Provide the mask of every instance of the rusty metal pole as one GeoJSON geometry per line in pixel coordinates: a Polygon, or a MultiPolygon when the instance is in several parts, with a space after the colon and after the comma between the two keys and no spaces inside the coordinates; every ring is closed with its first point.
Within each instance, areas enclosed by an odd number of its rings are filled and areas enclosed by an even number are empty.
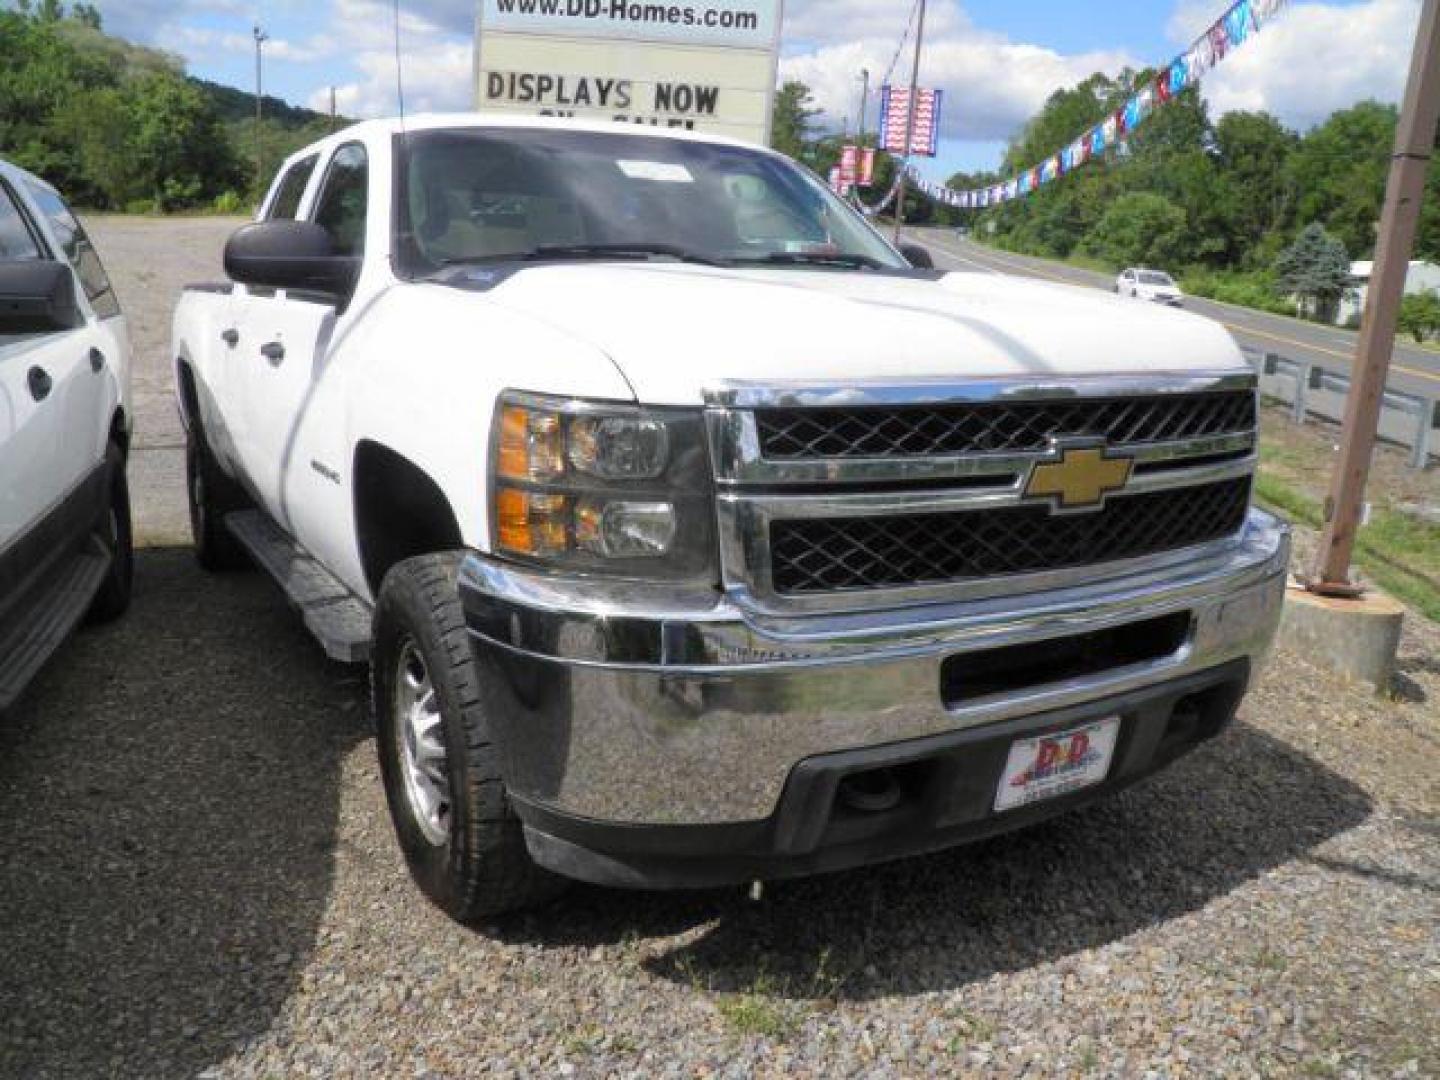
{"type": "Polygon", "coordinates": [[[1346,409],[1341,447],[1326,508],[1326,521],[1313,574],[1307,583],[1309,590],[1323,595],[1354,596],[1359,591],[1350,578],[1351,561],[1363,510],[1365,492],[1398,325],[1398,316],[1417,230],[1429,163],[1433,156],[1440,119],[1440,0],[1424,0],[1406,93],[1399,120],[1372,277],[1358,343],[1355,370],[1346,409]]]}
{"type": "Polygon", "coordinates": [[[907,120],[905,131],[904,154],[902,161],[895,215],[894,242],[899,245],[904,219],[904,206],[907,184],[906,170],[910,159],[918,100],[918,86],[926,16],[927,0],[920,0],[919,6],[914,58],[910,87],[907,120]]]}

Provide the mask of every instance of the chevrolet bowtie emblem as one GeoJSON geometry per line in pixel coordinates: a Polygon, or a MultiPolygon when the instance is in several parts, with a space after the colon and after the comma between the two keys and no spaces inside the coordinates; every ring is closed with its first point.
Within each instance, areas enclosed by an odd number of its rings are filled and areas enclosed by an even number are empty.
{"type": "Polygon", "coordinates": [[[1128,456],[1110,456],[1103,446],[1058,448],[1058,460],[1042,462],[1033,467],[1024,493],[1027,498],[1049,499],[1057,510],[1099,509],[1108,494],[1122,490],[1128,485],[1135,462],[1128,456]]]}

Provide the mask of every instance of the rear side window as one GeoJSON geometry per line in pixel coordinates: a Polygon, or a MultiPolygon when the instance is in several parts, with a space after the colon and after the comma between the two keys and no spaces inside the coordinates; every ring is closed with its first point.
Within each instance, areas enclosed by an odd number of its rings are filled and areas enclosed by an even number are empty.
{"type": "Polygon", "coordinates": [[[331,160],[314,212],[314,221],[328,229],[335,242],[337,255],[359,256],[364,254],[368,195],[368,160],[364,145],[353,143],[340,148],[331,160]]]}
{"type": "Polygon", "coordinates": [[[284,173],[266,220],[293,220],[297,219],[302,198],[318,161],[318,155],[313,155],[293,165],[284,173]]]}
{"type": "Polygon", "coordinates": [[[33,183],[27,185],[32,198],[53,229],[66,257],[74,269],[99,319],[108,319],[120,315],[120,308],[112,286],[95,249],[80,223],[59,196],[49,189],[33,183]]]}
{"type": "Polygon", "coordinates": [[[41,254],[39,245],[27,222],[6,186],[0,182],[0,260],[32,260],[40,258],[41,254]]]}

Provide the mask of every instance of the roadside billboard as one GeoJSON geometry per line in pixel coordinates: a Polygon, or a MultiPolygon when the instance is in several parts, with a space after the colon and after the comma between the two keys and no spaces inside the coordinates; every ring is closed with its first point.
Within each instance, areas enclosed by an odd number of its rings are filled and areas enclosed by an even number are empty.
{"type": "Polygon", "coordinates": [[[480,110],[595,119],[712,132],[758,143],[768,143],[784,0],[701,0],[655,3],[638,0],[480,0],[476,38],[475,101],[480,110]]]}

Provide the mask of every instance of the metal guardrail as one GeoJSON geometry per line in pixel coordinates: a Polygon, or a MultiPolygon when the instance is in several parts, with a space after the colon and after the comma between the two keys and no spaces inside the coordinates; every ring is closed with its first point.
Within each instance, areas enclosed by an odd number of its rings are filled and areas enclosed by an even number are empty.
{"type": "MultiPolygon", "coordinates": [[[[1343,421],[1345,404],[1351,383],[1349,376],[1308,361],[1299,361],[1247,347],[1242,350],[1258,373],[1262,395],[1290,407],[1292,420],[1300,425],[1311,415],[1334,421],[1343,421]]],[[[1418,469],[1427,467],[1432,456],[1440,457],[1440,439],[1435,435],[1440,426],[1440,395],[1423,396],[1388,389],[1384,395],[1379,427],[1380,438],[1389,443],[1410,449],[1410,467],[1418,469]]]]}

